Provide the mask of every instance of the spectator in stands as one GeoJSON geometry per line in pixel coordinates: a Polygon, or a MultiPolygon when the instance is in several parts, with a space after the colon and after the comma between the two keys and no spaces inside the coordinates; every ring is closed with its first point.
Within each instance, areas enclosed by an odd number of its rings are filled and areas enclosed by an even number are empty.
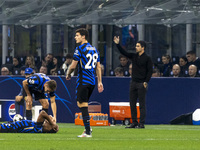
{"type": "Polygon", "coordinates": [[[162,56],[162,60],[163,66],[161,68],[161,72],[163,77],[169,77],[170,75],[170,74],[172,67],[171,59],[169,55],[164,55],[162,56]]]}
{"type": "Polygon", "coordinates": [[[173,74],[172,77],[181,77],[180,70],[180,66],[178,64],[174,64],[172,70],[173,74]]]}
{"type": "Polygon", "coordinates": [[[47,75],[50,75],[51,68],[52,70],[54,68],[53,57],[54,57],[53,54],[50,53],[46,55],[44,62],[44,66],[48,67],[47,68],[47,75]]]}
{"type": "Polygon", "coordinates": [[[35,70],[37,73],[38,71],[38,70],[36,66],[35,65],[35,61],[33,56],[27,56],[25,61],[25,65],[27,68],[31,68],[35,70]]]}
{"type": "Polygon", "coordinates": [[[158,68],[154,68],[153,70],[152,77],[160,77],[161,75],[160,70],[158,68]]]}
{"type": "Polygon", "coordinates": [[[20,75],[20,71],[21,65],[18,57],[13,57],[13,70],[12,74],[15,75],[20,75]]]}
{"type": "Polygon", "coordinates": [[[120,67],[116,67],[118,68],[115,68],[114,72],[116,77],[123,77],[124,75],[123,69],[120,67]]]}
{"type": "Polygon", "coordinates": [[[45,66],[41,66],[39,72],[40,73],[48,74],[47,73],[47,67],[45,66]]]}
{"type": "Polygon", "coordinates": [[[50,70],[50,74],[53,75],[58,75],[58,70],[60,69],[61,65],[61,58],[57,57],[53,57],[53,60],[54,68],[50,70]]]}
{"type": "Polygon", "coordinates": [[[192,64],[191,66],[190,64],[188,71],[189,73],[189,77],[199,77],[197,74],[197,67],[196,66],[192,64]]]}
{"type": "Polygon", "coordinates": [[[132,62],[129,66],[129,73],[131,77],[132,75],[132,62]]]}
{"type": "Polygon", "coordinates": [[[6,67],[2,67],[1,70],[1,75],[5,75],[3,76],[8,75],[10,74],[10,73],[9,69],[6,67]]]}
{"type": "MultiPolygon", "coordinates": [[[[123,56],[125,55],[120,54],[119,58],[120,62],[121,63],[117,66],[120,67],[123,69],[123,72],[127,72],[128,73],[129,72],[129,68],[130,62],[127,57],[123,56]]],[[[129,76],[129,75],[130,74],[126,75],[129,76]]]]}
{"type": "MultiPolygon", "coordinates": [[[[66,55],[66,61],[63,63],[62,68],[64,71],[65,75],[67,75],[67,72],[72,62],[73,58],[73,54],[69,53],[66,55]]],[[[70,75],[73,76],[74,76],[74,72],[70,75]]]]}
{"type": "Polygon", "coordinates": [[[180,74],[183,76],[186,76],[188,73],[188,62],[186,57],[185,56],[181,56],[183,57],[180,57],[179,62],[179,64],[181,68],[180,74]]]}
{"type": "Polygon", "coordinates": [[[189,51],[189,53],[188,51],[186,55],[189,65],[193,64],[198,68],[196,69],[200,69],[200,59],[197,57],[195,52],[193,51],[189,51]]]}

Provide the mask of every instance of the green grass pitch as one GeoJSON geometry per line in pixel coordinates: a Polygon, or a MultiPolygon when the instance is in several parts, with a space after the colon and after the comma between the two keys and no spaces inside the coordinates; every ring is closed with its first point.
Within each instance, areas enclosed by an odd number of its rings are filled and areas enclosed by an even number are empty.
{"type": "Polygon", "coordinates": [[[0,150],[131,150],[129,149],[138,150],[200,150],[200,126],[172,125],[146,125],[144,129],[125,129],[124,126],[119,125],[113,126],[98,126],[92,127],[93,131],[93,138],[77,138],[77,135],[81,134],[83,130],[84,126],[78,126],[73,124],[65,123],[59,123],[59,132],[55,134],[33,134],[11,133],[0,133],[0,150]]]}

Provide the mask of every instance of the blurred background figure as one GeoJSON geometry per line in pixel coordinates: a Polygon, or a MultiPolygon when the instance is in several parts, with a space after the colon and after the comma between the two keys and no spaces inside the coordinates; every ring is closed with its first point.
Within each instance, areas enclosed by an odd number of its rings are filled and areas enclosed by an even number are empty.
{"type": "Polygon", "coordinates": [[[186,76],[188,73],[188,61],[186,57],[184,56],[182,56],[181,58],[180,56],[179,63],[181,69],[180,73],[182,76],[186,76]]]}
{"type": "Polygon", "coordinates": [[[116,67],[118,68],[115,68],[114,72],[116,77],[123,77],[124,75],[123,69],[120,67],[116,67]]]}
{"type": "Polygon", "coordinates": [[[50,70],[50,74],[53,75],[58,75],[58,71],[61,67],[61,58],[59,57],[53,57],[53,66],[54,68],[50,70]]]}
{"type": "Polygon", "coordinates": [[[48,74],[47,73],[47,67],[45,66],[41,66],[39,72],[40,73],[48,74]]]}
{"type": "Polygon", "coordinates": [[[6,67],[2,67],[1,70],[1,75],[10,75],[9,69],[6,67]]]}
{"type": "Polygon", "coordinates": [[[129,74],[129,68],[130,62],[127,57],[123,56],[125,55],[120,54],[119,58],[120,64],[117,66],[122,68],[124,73],[127,72],[128,73],[127,76],[131,76],[129,74]]]}
{"type": "MultiPolygon", "coordinates": [[[[73,54],[69,53],[66,55],[66,61],[63,63],[62,68],[64,70],[64,74],[67,75],[67,72],[72,62],[73,58],[73,54]]],[[[70,75],[73,76],[74,76],[74,72],[70,75]]]]}
{"type": "Polygon", "coordinates": [[[129,73],[131,77],[132,74],[132,62],[129,66],[129,73]]]}
{"type": "Polygon", "coordinates": [[[186,55],[189,65],[193,64],[194,65],[198,68],[196,69],[200,69],[200,59],[197,57],[195,52],[193,51],[189,51],[189,53],[188,51],[186,55]]]}
{"type": "Polygon", "coordinates": [[[163,77],[169,77],[170,75],[171,69],[172,71],[172,66],[171,59],[169,55],[164,55],[162,56],[162,60],[163,66],[161,68],[161,72],[163,77]]]}
{"type": "Polygon", "coordinates": [[[173,74],[172,77],[181,77],[180,70],[180,66],[178,64],[174,64],[172,70],[173,74]]]}
{"type": "Polygon", "coordinates": [[[37,73],[38,71],[38,70],[35,64],[35,60],[33,56],[27,56],[25,61],[25,65],[27,68],[31,68],[35,70],[37,73]]]}
{"type": "Polygon", "coordinates": [[[154,68],[153,70],[152,77],[160,77],[161,75],[160,70],[158,68],[154,68]]]}
{"type": "Polygon", "coordinates": [[[188,70],[189,74],[189,77],[199,77],[197,74],[197,67],[194,65],[190,65],[188,70]]]}

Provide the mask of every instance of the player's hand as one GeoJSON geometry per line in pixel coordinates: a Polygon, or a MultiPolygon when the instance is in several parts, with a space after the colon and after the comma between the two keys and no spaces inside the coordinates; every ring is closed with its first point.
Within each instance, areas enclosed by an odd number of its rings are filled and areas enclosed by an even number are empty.
{"type": "Polygon", "coordinates": [[[51,125],[53,130],[56,131],[60,130],[59,129],[58,125],[54,123],[54,124],[51,125]]]}
{"type": "Polygon", "coordinates": [[[143,84],[144,88],[147,88],[148,84],[149,83],[145,82],[143,84]]]}
{"type": "Polygon", "coordinates": [[[98,91],[99,93],[103,92],[104,88],[103,89],[103,84],[102,83],[98,83],[98,91]]]}
{"type": "Polygon", "coordinates": [[[71,75],[69,73],[66,77],[66,80],[70,80],[71,79],[71,75]]]}
{"type": "Polygon", "coordinates": [[[114,40],[112,40],[116,43],[114,44],[119,44],[119,36],[114,36],[114,40]]]}
{"type": "Polygon", "coordinates": [[[54,117],[52,117],[52,120],[55,124],[57,121],[58,120],[54,117]]]}

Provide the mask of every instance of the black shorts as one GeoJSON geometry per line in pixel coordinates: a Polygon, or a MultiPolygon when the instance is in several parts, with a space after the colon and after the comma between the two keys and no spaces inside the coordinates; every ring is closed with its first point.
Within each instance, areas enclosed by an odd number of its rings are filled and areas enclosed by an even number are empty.
{"type": "Polygon", "coordinates": [[[47,98],[44,92],[34,91],[30,91],[31,95],[34,94],[35,97],[34,98],[35,100],[46,99],[47,99],[47,98]]]}
{"type": "Polygon", "coordinates": [[[91,95],[94,89],[95,85],[80,85],[77,87],[76,94],[76,100],[81,103],[84,102],[88,102],[91,95]]]}

